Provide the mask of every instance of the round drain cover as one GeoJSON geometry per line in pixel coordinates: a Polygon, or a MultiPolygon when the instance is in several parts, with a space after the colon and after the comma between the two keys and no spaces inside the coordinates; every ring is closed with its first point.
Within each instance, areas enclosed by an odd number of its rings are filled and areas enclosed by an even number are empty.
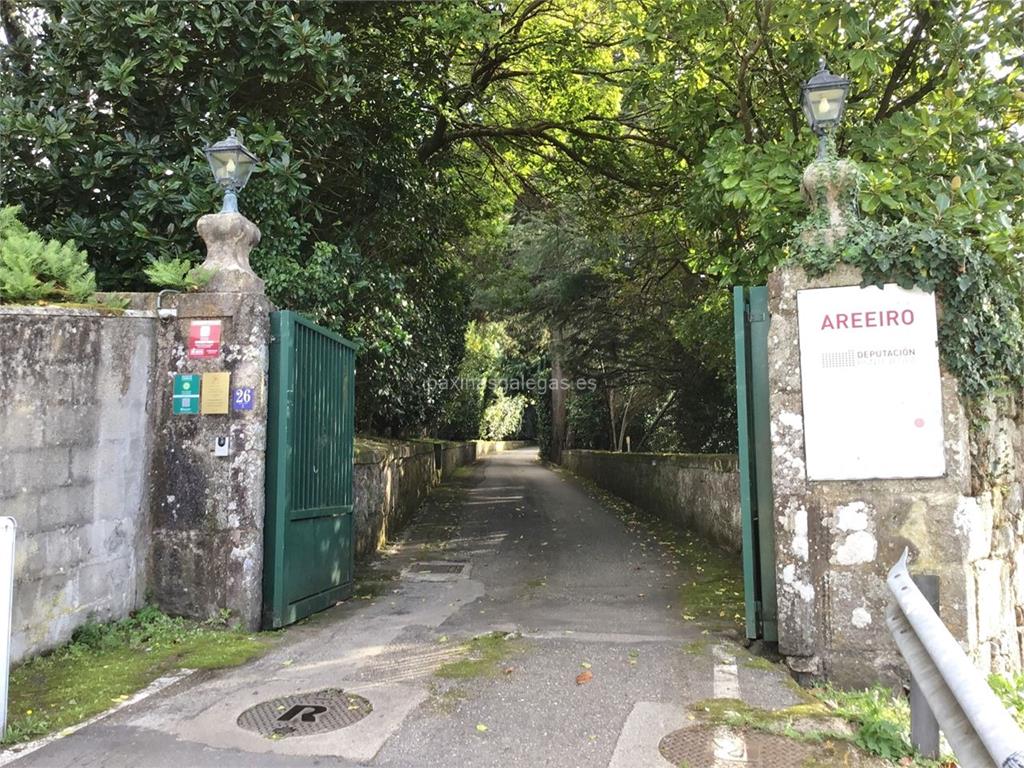
{"type": "Polygon", "coordinates": [[[241,714],[237,720],[237,726],[274,739],[315,734],[339,729],[354,724],[372,712],[372,706],[366,698],[339,689],[326,689],[314,692],[297,694],[267,701],[252,707],[241,714]]]}
{"type": "Polygon", "coordinates": [[[660,754],[674,765],[684,765],[690,768],[723,768],[727,766],[756,766],[760,768],[792,768],[815,754],[814,749],[784,737],[754,732],[743,732],[724,727],[696,726],[675,731],[664,737],[659,745],[660,754]]]}

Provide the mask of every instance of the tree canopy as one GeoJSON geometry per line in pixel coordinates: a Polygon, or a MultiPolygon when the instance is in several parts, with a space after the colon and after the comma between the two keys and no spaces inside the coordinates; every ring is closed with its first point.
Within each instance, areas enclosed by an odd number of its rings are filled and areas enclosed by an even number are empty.
{"type": "Polygon", "coordinates": [[[22,204],[26,222],[47,237],[74,240],[87,251],[103,289],[137,289],[152,258],[200,260],[193,222],[217,204],[201,148],[236,127],[264,163],[241,196],[241,208],[264,232],[252,261],[273,299],[364,343],[359,366],[360,427],[387,432],[438,431],[455,412],[451,393],[424,386],[425,380],[458,376],[469,320],[508,319],[513,365],[547,366],[554,337],[561,368],[600,381],[599,392],[579,394],[568,420],[580,444],[617,447],[627,435],[636,444],[675,450],[718,450],[732,441],[729,285],[757,283],[789,256],[793,230],[805,216],[798,181],[816,146],[799,108],[799,87],[825,57],[831,70],[851,77],[850,100],[836,146],[862,168],[861,209],[883,224],[906,218],[972,242],[1015,280],[1024,246],[1024,10],[1014,0],[881,0],[823,3],[800,0],[517,0],[503,4],[466,0],[419,4],[302,2],[123,3],[112,0],[16,0],[4,4],[0,53],[0,154],[4,201],[22,204]]]}

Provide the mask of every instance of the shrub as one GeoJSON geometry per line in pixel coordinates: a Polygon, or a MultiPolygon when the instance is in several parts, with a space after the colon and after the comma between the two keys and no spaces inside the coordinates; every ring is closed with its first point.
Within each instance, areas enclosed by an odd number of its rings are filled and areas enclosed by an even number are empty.
{"type": "Polygon", "coordinates": [[[171,288],[183,291],[193,291],[201,289],[209,282],[213,275],[213,271],[202,267],[193,265],[189,260],[181,258],[154,260],[150,266],[145,268],[144,272],[149,280],[155,285],[162,288],[171,288]]]}
{"type": "Polygon", "coordinates": [[[94,301],[96,286],[95,272],[88,265],[85,251],[78,249],[73,241],[44,240],[39,234],[30,230],[19,220],[20,206],[0,207],[0,303],[57,303],[62,302],[85,303],[94,301]]]}

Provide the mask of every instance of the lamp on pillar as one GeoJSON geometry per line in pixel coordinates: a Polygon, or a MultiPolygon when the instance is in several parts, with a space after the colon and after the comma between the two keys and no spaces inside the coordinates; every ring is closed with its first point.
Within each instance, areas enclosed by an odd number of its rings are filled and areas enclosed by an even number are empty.
{"type": "Polygon", "coordinates": [[[228,138],[205,148],[205,153],[215,180],[224,190],[224,200],[221,213],[238,213],[237,192],[244,188],[257,162],[257,157],[246,148],[236,135],[236,130],[231,128],[228,138]]]}
{"type": "Polygon", "coordinates": [[[801,86],[801,100],[803,109],[812,130],[820,138],[817,158],[805,169],[801,185],[803,194],[811,209],[810,225],[800,236],[806,242],[822,242],[830,245],[845,236],[852,221],[856,219],[858,206],[857,197],[860,174],[856,164],[849,159],[830,156],[828,135],[839,123],[843,116],[850,84],[849,80],[829,72],[822,57],[819,71],[801,86]]]}
{"type": "Polygon", "coordinates": [[[207,247],[207,257],[202,266],[214,273],[204,290],[224,292],[263,293],[264,284],[249,266],[249,252],[260,242],[261,234],[256,225],[238,212],[237,194],[246,184],[258,161],[256,156],[246,148],[232,128],[228,138],[205,148],[205,153],[215,180],[224,189],[224,200],[220,213],[203,215],[197,223],[197,230],[207,247]]]}
{"type": "Polygon", "coordinates": [[[834,75],[826,68],[825,58],[820,58],[820,70],[802,85],[802,107],[812,130],[819,138],[819,158],[824,158],[826,154],[826,138],[828,131],[838,125],[843,115],[850,84],[847,78],[834,75]]]}

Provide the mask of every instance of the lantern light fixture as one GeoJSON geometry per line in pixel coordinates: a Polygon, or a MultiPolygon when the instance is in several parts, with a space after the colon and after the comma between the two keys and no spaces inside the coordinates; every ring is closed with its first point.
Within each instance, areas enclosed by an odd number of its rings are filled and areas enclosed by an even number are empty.
{"type": "Polygon", "coordinates": [[[215,180],[224,190],[224,199],[221,213],[238,213],[237,194],[246,184],[258,161],[257,157],[246,148],[236,134],[236,130],[232,127],[228,138],[205,148],[205,153],[215,180]]]}
{"type": "Polygon", "coordinates": [[[819,158],[824,156],[827,133],[839,124],[844,111],[851,82],[846,78],[832,74],[827,68],[824,58],[820,58],[820,70],[801,86],[801,98],[803,110],[812,130],[819,138],[819,158]]]}

